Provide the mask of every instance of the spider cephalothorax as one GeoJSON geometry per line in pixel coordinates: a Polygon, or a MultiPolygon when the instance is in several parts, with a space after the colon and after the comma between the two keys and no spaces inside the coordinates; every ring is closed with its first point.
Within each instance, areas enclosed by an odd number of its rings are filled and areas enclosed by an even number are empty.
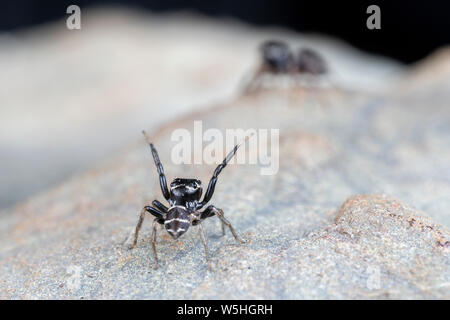
{"type": "Polygon", "coordinates": [[[283,73],[291,71],[295,68],[295,64],[293,55],[288,45],[282,42],[278,41],[266,41],[261,45],[260,49],[261,51],[263,68],[268,72],[277,73],[283,73]]]}
{"type": "Polygon", "coordinates": [[[136,229],[133,244],[129,247],[132,248],[136,245],[139,231],[141,227],[146,213],[152,214],[155,218],[153,223],[152,240],[153,251],[155,258],[155,266],[157,269],[158,263],[156,249],[156,228],[158,224],[164,225],[165,229],[175,240],[186,232],[191,225],[199,227],[201,237],[205,250],[207,262],[209,263],[208,250],[205,237],[201,223],[205,219],[217,215],[222,222],[222,231],[225,235],[225,225],[229,228],[236,240],[243,242],[236,233],[231,225],[224,216],[223,210],[210,205],[202,211],[200,211],[210,200],[213,195],[218,176],[222,170],[236,153],[240,145],[236,145],[223,161],[216,169],[209,183],[203,199],[201,201],[202,191],[201,180],[195,179],[177,178],[172,181],[168,189],[167,183],[163,167],[159,159],[158,153],[145,132],[143,132],[150,146],[153,157],[158,171],[161,190],[164,197],[169,204],[169,208],[157,200],[152,201],[152,206],[146,206],[142,209],[136,229]]]}
{"type": "MultiPolygon", "coordinates": [[[[202,191],[201,180],[195,179],[175,178],[170,185],[170,189],[171,197],[169,202],[174,202],[170,205],[187,205],[185,206],[192,205],[188,202],[197,202],[201,199],[202,191]]],[[[194,205],[194,203],[191,204],[194,205]]]]}

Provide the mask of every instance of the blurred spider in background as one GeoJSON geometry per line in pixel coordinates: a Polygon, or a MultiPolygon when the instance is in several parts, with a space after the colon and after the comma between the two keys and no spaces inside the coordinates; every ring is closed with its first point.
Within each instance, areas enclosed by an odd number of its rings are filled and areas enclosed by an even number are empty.
{"type": "Polygon", "coordinates": [[[244,93],[248,93],[256,91],[262,87],[267,85],[268,80],[282,81],[283,78],[289,85],[305,87],[313,87],[318,85],[316,80],[318,80],[328,73],[328,67],[324,58],[315,50],[308,48],[301,48],[295,56],[289,45],[283,42],[274,40],[264,42],[260,47],[261,62],[259,67],[248,82],[244,89],[244,93]]]}

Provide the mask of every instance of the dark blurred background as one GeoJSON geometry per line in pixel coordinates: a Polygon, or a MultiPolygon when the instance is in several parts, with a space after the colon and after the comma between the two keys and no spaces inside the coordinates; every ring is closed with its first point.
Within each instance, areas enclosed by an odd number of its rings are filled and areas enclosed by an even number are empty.
{"type": "Polygon", "coordinates": [[[303,32],[323,33],[338,37],[365,51],[386,55],[407,63],[414,62],[424,57],[437,48],[450,43],[450,0],[420,1],[365,1],[325,1],[303,0],[292,1],[260,0],[256,1],[226,0],[193,1],[171,0],[69,0],[38,1],[32,0],[16,0],[1,3],[0,14],[0,31],[10,31],[33,26],[64,17],[68,5],[75,4],[81,7],[104,5],[110,4],[128,6],[159,12],[182,10],[189,10],[215,17],[233,17],[257,25],[279,25],[303,32]],[[370,30],[366,29],[367,6],[375,4],[381,7],[381,30],[370,30]]]}

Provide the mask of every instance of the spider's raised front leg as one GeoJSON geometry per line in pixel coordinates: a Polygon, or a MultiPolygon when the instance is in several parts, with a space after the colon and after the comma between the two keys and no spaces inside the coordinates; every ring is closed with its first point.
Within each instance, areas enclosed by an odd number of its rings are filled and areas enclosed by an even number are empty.
{"type": "Polygon", "coordinates": [[[151,149],[152,155],[159,175],[160,185],[161,190],[166,200],[169,200],[170,196],[170,193],[167,186],[167,182],[162,163],[161,162],[158,153],[156,149],[152,143],[149,137],[146,133],[145,131],[142,131],[151,149]]]}
{"type": "Polygon", "coordinates": [[[237,234],[229,221],[225,218],[223,210],[215,207],[216,206],[210,205],[200,214],[200,219],[203,220],[209,217],[211,217],[215,215],[221,220],[222,224],[222,232],[224,236],[225,234],[225,226],[227,226],[230,230],[236,240],[242,243],[246,242],[240,238],[237,234]]]}
{"type": "Polygon", "coordinates": [[[218,165],[215,170],[212,177],[209,182],[208,186],[203,199],[201,202],[199,202],[196,209],[199,210],[205,206],[210,200],[213,196],[218,177],[221,172],[227,165],[234,156],[236,153],[241,144],[245,143],[254,133],[251,133],[251,134],[245,137],[243,141],[235,146],[234,146],[233,150],[231,150],[221,164],[218,165]]]}

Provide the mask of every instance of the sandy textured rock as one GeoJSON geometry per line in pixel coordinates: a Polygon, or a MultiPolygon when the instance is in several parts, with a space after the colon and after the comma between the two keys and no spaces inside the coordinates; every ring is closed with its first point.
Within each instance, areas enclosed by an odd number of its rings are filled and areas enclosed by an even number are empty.
{"type": "Polygon", "coordinates": [[[366,95],[356,95],[323,107],[297,96],[297,92],[288,100],[277,91],[266,91],[218,106],[212,111],[183,118],[160,129],[154,137],[169,179],[178,176],[197,176],[206,182],[214,166],[175,166],[168,161],[171,145],[169,138],[173,128],[192,128],[192,120],[201,116],[205,128],[250,127],[254,126],[281,128],[280,147],[280,172],[273,176],[262,176],[255,165],[229,165],[221,176],[212,203],[223,208],[236,229],[249,243],[238,245],[229,233],[222,239],[218,220],[208,219],[205,224],[215,272],[208,272],[201,243],[195,227],[175,243],[164,231],[157,242],[161,268],[154,271],[149,234],[149,221],[145,222],[137,248],[126,250],[127,239],[133,231],[140,208],[154,198],[161,199],[155,170],[147,145],[142,141],[102,168],[71,180],[18,206],[11,212],[3,212],[1,224],[1,293],[4,298],[302,298],[448,298],[449,268],[449,231],[434,221],[448,222],[447,203],[440,186],[448,188],[448,180],[438,172],[448,166],[444,145],[448,142],[447,137],[431,126],[427,132],[428,139],[417,141],[416,134],[424,122],[439,124],[426,118],[426,113],[409,113],[414,106],[380,105],[375,109],[366,95]],[[401,202],[385,196],[360,196],[347,198],[358,193],[377,193],[384,190],[427,212],[433,219],[401,202]],[[437,181],[428,194],[421,188],[431,181],[437,181]],[[441,150],[441,159],[435,159],[433,152],[417,152],[421,150],[441,150]],[[384,128],[375,136],[378,124],[384,128]]]}
{"type": "MultiPolygon", "coordinates": [[[[407,76],[398,74],[386,91],[371,93],[358,89],[343,89],[339,81],[334,88],[307,91],[297,88],[273,87],[206,106],[204,110],[182,116],[161,126],[148,125],[169,180],[175,177],[199,177],[205,184],[213,172],[215,165],[173,165],[170,160],[170,152],[175,143],[169,139],[175,128],[193,129],[193,120],[202,120],[203,129],[258,128],[280,130],[280,167],[277,175],[262,176],[258,165],[230,165],[223,171],[211,202],[221,208],[247,244],[237,244],[229,233],[222,238],[218,219],[209,219],[204,222],[214,271],[208,271],[201,242],[194,226],[177,242],[161,231],[158,237],[159,269],[154,271],[150,237],[150,218],[145,221],[137,247],[133,250],[127,249],[140,209],[155,198],[162,200],[156,172],[148,147],[143,139],[129,145],[123,152],[95,170],[79,175],[0,214],[0,298],[86,298],[193,299],[222,298],[246,299],[357,298],[449,298],[450,268],[449,242],[450,174],[449,93],[446,87],[435,85],[416,91],[407,76]]],[[[439,83],[450,78],[448,74],[440,77],[439,83]]]]}

